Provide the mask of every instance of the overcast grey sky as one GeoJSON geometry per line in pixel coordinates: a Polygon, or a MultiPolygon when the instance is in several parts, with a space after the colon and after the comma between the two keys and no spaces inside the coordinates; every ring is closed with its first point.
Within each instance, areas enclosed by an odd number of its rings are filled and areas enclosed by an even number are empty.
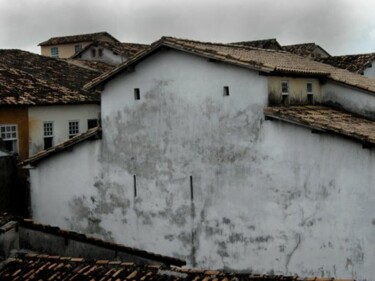
{"type": "Polygon", "coordinates": [[[370,0],[0,0],[0,48],[17,48],[39,53],[38,43],[51,37],[105,31],[124,42],[150,43],[165,35],[204,41],[226,42],[276,38],[282,45],[309,42],[316,42],[333,55],[354,53],[375,52],[375,0],[370,0]]]}

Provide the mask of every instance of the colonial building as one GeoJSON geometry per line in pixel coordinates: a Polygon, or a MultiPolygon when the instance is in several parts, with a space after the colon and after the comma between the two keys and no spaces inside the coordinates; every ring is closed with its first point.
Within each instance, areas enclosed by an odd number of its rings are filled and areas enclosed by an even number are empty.
{"type": "Polygon", "coordinates": [[[286,52],[214,43],[208,43],[164,37],[130,60],[86,85],[91,91],[104,88],[101,97],[102,139],[96,137],[100,130],[95,129],[23,162],[33,168],[30,172],[33,217],[37,220],[88,233],[96,233],[107,239],[152,251],[187,259],[189,266],[253,271],[264,274],[297,274],[301,276],[342,277],[360,280],[371,279],[375,274],[374,212],[375,198],[373,194],[375,167],[374,144],[375,83],[372,79],[286,52]]]}
{"type": "Polygon", "coordinates": [[[49,39],[43,42],[39,43],[39,45],[41,48],[41,55],[46,56],[57,58],[68,58],[79,52],[84,48],[94,42],[102,41],[100,42],[120,43],[119,41],[107,32],[98,32],[96,33],[84,34],[67,36],[55,37],[49,39]]]}
{"type": "Polygon", "coordinates": [[[79,67],[66,62],[18,50],[0,50],[0,131],[0,135],[8,151],[19,154],[19,159],[23,160],[39,151],[64,141],[75,135],[84,132],[89,128],[97,126],[100,100],[98,94],[91,94],[81,89],[84,84],[102,73],[96,70],[85,67],[79,67]]]}

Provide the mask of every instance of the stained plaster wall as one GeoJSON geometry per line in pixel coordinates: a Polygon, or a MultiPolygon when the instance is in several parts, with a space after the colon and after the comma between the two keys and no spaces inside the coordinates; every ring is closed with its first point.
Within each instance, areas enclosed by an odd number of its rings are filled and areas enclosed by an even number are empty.
{"type": "Polygon", "coordinates": [[[375,119],[375,97],[374,93],[364,91],[351,87],[331,81],[329,81],[322,88],[323,102],[361,115],[366,116],[372,119],[375,119]]]}
{"type": "Polygon", "coordinates": [[[373,188],[375,169],[373,151],[365,150],[357,143],[336,136],[312,134],[308,129],[276,121],[265,121],[262,111],[267,102],[267,78],[251,71],[211,62],[192,56],[169,51],[153,56],[136,67],[134,72],[127,75],[120,75],[107,84],[102,97],[103,138],[100,149],[95,144],[95,153],[86,151],[90,146],[83,144],[78,153],[61,155],[41,162],[31,175],[34,217],[40,221],[99,235],[130,246],[187,259],[190,266],[244,270],[273,274],[298,274],[304,276],[371,278],[375,273],[372,263],[374,259],[375,218],[373,214],[375,199],[373,188]],[[133,88],[140,88],[141,100],[134,100],[133,88]],[[223,85],[230,87],[230,96],[223,97],[223,85]],[[92,162],[99,169],[97,174],[86,166],[92,162]],[[66,178],[69,173],[71,181],[61,184],[58,179],[66,178]],[[73,160],[79,165],[73,169],[70,164],[73,160]],[[100,166],[91,158],[97,155],[100,166]],[[81,173],[72,173],[82,168],[81,173]]]}
{"type": "Polygon", "coordinates": [[[45,106],[40,106],[30,107],[28,112],[29,120],[29,155],[33,155],[39,151],[44,149],[44,122],[53,122],[54,129],[53,144],[56,145],[68,139],[69,139],[69,121],[79,121],[79,125],[80,133],[87,131],[88,125],[88,119],[99,119],[100,106],[96,104],[85,104],[83,105],[67,105],[45,106]]]}
{"type": "Polygon", "coordinates": [[[288,98],[286,104],[308,104],[312,103],[308,100],[307,89],[307,82],[312,83],[313,97],[313,103],[318,103],[322,102],[321,87],[318,79],[304,78],[281,77],[275,76],[268,76],[268,86],[269,102],[271,105],[280,104],[282,103],[282,93],[281,84],[283,81],[287,81],[289,86],[289,93],[288,98]]]}

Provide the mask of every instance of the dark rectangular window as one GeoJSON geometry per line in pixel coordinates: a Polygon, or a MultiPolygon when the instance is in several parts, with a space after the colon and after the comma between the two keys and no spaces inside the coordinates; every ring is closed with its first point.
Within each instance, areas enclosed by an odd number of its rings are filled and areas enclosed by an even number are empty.
{"type": "Polygon", "coordinates": [[[45,137],[44,140],[44,148],[45,150],[53,146],[53,137],[45,137]]]}
{"type": "Polygon", "coordinates": [[[98,119],[88,119],[87,124],[88,129],[94,128],[98,126],[98,119]]]}
{"type": "Polygon", "coordinates": [[[96,49],[91,49],[91,57],[96,57],[96,49]]]}
{"type": "Polygon", "coordinates": [[[313,94],[313,84],[310,82],[309,81],[306,85],[307,94],[313,94]]]}
{"type": "Polygon", "coordinates": [[[135,100],[140,100],[140,89],[138,88],[134,88],[134,96],[135,100]]]}
{"type": "Polygon", "coordinates": [[[53,122],[49,121],[43,123],[44,137],[44,149],[47,149],[53,146],[53,139],[54,133],[53,122]]]}
{"type": "Polygon", "coordinates": [[[288,95],[289,93],[289,86],[288,81],[282,81],[281,84],[281,94],[284,95],[288,95]]]}
{"type": "Polygon", "coordinates": [[[224,86],[224,94],[222,95],[226,96],[229,96],[229,86],[224,86]]]}
{"type": "Polygon", "coordinates": [[[101,57],[103,56],[103,49],[98,49],[98,56],[101,57]]]}

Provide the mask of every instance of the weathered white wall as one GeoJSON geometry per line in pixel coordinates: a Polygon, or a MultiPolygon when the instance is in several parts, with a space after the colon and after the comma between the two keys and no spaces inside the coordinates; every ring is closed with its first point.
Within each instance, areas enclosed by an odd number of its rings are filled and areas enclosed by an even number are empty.
{"type": "Polygon", "coordinates": [[[371,67],[366,68],[363,75],[370,78],[375,78],[375,69],[374,65],[375,61],[373,61],[371,67]]]}
{"type": "Polygon", "coordinates": [[[100,106],[95,104],[85,104],[83,105],[67,105],[45,106],[40,106],[30,107],[28,112],[29,116],[29,154],[30,156],[44,149],[44,128],[43,126],[44,122],[52,121],[54,124],[54,145],[55,145],[69,139],[69,121],[79,120],[80,133],[87,131],[87,119],[98,119],[100,110],[100,106]]]}
{"type": "Polygon", "coordinates": [[[72,151],[64,151],[41,162],[37,169],[30,169],[31,193],[30,191],[32,214],[33,218],[37,221],[62,227],[66,229],[87,230],[98,235],[102,234],[99,228],[94,226],[99,223],[91,220],[90,209],[84,210],[81,201],[83,197],[94,205],[96,198],[92,196],[95,192],[94,184],[99,173],[99,168],[98,157],[100,149],[100,140],[89,140],[73,147],[72,151]],[[81,221],[67,220],[66,218],[77,216],[76,210],[82,212],[78,215],[85,218],[85,224],[81,221]]]}
{"type": "Polygon", "coordinates": [[[106,85],[102,98],[103,139],[100,146],[94,145],[95,151],[89,151],[90,145],[84,144],[73,153],[63,154],[41,162],[31,175],[34,216],[36,220],[99,235],[130,246],[187,259],[191,266],[245,270],[273,274],[297,274],[305,276],[372,278],[375,274],[373,263],[375,256],[375,196],[374,192],[375,158],[373,151],[362,149],[360,144],[336,136],[313,134],[307,129],[275,121],[264,121],[263,109],[267,102],[267,79],[254,72],[171,51],[152,56],[136,67],[135,72],[119,76],[106,85]],[[134,100],[133,89],[140,87],[141,100],[134,100]],[[230,86],[230,96],[223,97],[223,86],[230,86]],[[137,197],[134,196],[134,175],[136,175],[137,197]],[[96,152],[99,154],[97,173],[95,167],[96,152]],[[193,199],[191,195],[190,175],[193,180],[193,199]]]}
{"type": "Polygon", "coordinates": [[[125,61],[126,57],[119,54],[115,55],[112,50],[102,47],[91,46],[90,48],[85,51],[81,53],[81,59],[88,60],[102,61],[112,65],[117,65],[125,61]],[[96,49],[96,56],[92,57],[91,49],[96,49]],[[98,55],[99,53],[99,48],[103,50],[103,54],[100,58],[98,55]]]}
{"type": "Polygon", "coordinates": [[[333,82],[334,81],[330,81],[325,84],[321,87],[323,94],[323,102],[329,103],[335,106],[340,107],[346,110],[354,112],[358,114],[366,116],[373,119],[375,118],[375,95],[371,93],[333,82]]]}

